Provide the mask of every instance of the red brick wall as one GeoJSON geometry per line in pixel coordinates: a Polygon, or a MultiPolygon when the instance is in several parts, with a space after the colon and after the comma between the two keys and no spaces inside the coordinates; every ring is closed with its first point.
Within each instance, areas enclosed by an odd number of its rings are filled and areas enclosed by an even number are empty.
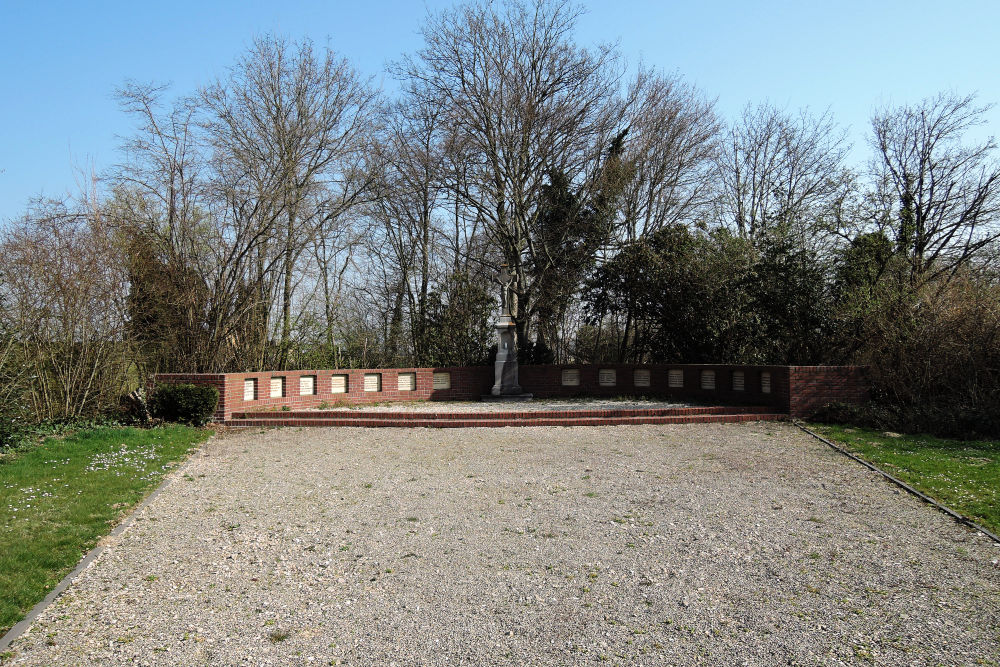
{"type": "MultiPolygon", "coordinates": [[[[544,365],[519,367],[519,380],[524,390],[539,398],[581,397],[654,396],[714,403],[768,406],[795,416],[804,416],[831,401],[856,402],[867,400],[867,383],[863,367],[825,367],[656,364],[652,365],[599,364],[595,365],[544,365]],[[563,386],[562,378],[563,369],[577,369],[580,375],[580,386],[563,386]],[[634,372],[638,369],[649,370],[650,387],[635,387],[634,372]],[[615,386],[600,386],[599,379],[600,370],[615,370],[615,386]],[[680,370],[683,375],[683,387],[669,387],[669,370],[680,370]],[[701,378],[704,371],[714,372],[715,389],[701,389],[701,378]],[[735,372],[743,372],[744,390],[734,389],[733,380],[735,372]],[[770,373],[771,392],[764,392],[761,378],[764,373],[770,373]]],[[[228,420],[234,412],[278,408],[305,409],[326,405],[418,400],[476,400],[489,393],[494,381],[492,367],[477,367],[317,370],[221,374],[163,374],[156,377],[156,382],[210,384],[220,390],[220,403],[215,415],[217,421],[228,420]],[[364,392],[364,374],[381,373],[382,392],[364,392]],[[404,391],[398,390],[398,374],[407,372],[416,373],[416,390],[404,391]],[[451,377],[451,389],[433,389],[433,372],[449,372],[451,377]],[[270,382],[273,377],[285,377],[285,396],[271,398],[270,382]],[[304,376],[316,376],[315,394],[300,395],[300,379],[304,376]],[[347,393],[332,393],[333,375],[347,375],[347,393]],[[257,379],[256,399],[244,401],[244,381],[248,379],[257,379]]]]}
{"type": "Polygon", "coordinates": [[[794,417],[807,417],[823,406],[832,402],[851,403],[863,403],[869,400],[869,385],[865,368],[856,366],[791,366],[789,370],[789,400],[788,413],[794,417]]]}
{"type": "Polygon", "coordinates": [[[493,383],[493,369],[488,367],[452,367],[444,368],[346,369],[279,371],[215,375],[161,374],[156,376],[156,382],[205,384],[211,383],[220,389],[220,404],[214,417],[219,422],[229,419],[234,412],[288,407],[292,409],[316,408],[323,404],[359,404],[392,401],[433,400],[477,400],[484,394],[488,394],[493,383]],[[416,373],[416,390],[404,391],[398,390],[398,374],[407,372],[416,373]],[[381,374],[382,392],[364,392],[364,376],[371,373],[381,374]],[[449,372],[451,376],[451,389],[433,389],[433,372],[449,372]],[[316,376],[315,394],[300,395],[300,379],[305,376],[316,376]],[[281,397],[270,397],[271,378],[285,377],[285,395],[281,397]],[[250,401],[244,400],[244,381],[253,378],[257,381],[257,399],[250,401]],[[333,375],[347,375],[347,393],[332,393],[333,375]]]}
{"type": "Polygon", "coordinates": [[[697,365],[685,364],[659,364],[643,365],[621,364],[553,365],[523,366],[519,368],[520,382],[524,390],[540,398],[587,396],[609,397],[622,396],[652,396],[701,401],[774,406],[786,409],[788,402],[788,366],[697,365]],[[562,369],[578,369],[580,373],[580,386],[562,386],[562,369]],[[634,383],[634,372],[639,369],[650,371],[650,387],[637,387],[634,383]],[[615,370],[616,386],[600,386],[599,381],[600,370],[615,370]],[[712,371],[715,375],[715,389],[701,389],[701,371],[712,371]],[[669,387],[669,370],[680,370],[683,374],[683,387],[669,387]],[[771,373],[771,391],[767,394],[761,390],[761,375],[764,371],[771,373]],[[744,372],[744,390],[733,389],[733,376],[736,371],[744,372]]]}

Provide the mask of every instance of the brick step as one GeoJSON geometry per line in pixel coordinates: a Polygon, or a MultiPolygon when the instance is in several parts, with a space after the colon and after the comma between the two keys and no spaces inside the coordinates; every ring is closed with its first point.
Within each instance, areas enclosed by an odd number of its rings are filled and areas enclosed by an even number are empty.
{"type": "Polygon", "coordinates": [[[727,423],[757,421],[778,421],[788,419],[788,414],[776,413],[700,414],[686,415],[640,416],[560,417],[543,414],[539,416],[489,419],[435,419],[404,417],[393,419],[297,418],[279,414],[274,417],[266,419],[249,418],[245,419],[233,419],[223,424],[233,427],[276,427],[280,426],[301,427],[391,427],[417,428],[421,427],[440,428],[545,426],[600,426],[699,423],[727,423]]]}
{"type": "Polygon", "coordinates": [[[615,409],[511,411],[449,412],[434,413],[430,412],[317,410],[281,411],[248,411],[234,412],[232,420],[360,420],[365,421],[388,420],[392,421],[407,420],[432,421],[487,421],[517,419],[560,418],[654,417],[708,415],[771,414],[776,410],[768,406],[699,406],[695,407],[615,409]]]}

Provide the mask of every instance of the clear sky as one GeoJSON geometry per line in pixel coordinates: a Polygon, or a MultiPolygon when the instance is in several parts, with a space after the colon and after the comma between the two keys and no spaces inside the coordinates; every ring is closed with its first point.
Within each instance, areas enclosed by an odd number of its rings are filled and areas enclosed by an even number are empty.
{"type": "MultiPolygon", "coordinates": [[[[0,0],[0,221],[21,215],[29,198],[39,194],[58,197],[78,190],[78,170],[99,172],[115,163],[120,136],[130,133],[132,122],[119,111],[112,92],[127,79],[173,83],[176,94],[191,92],[226,71],[256,33],[272,32],[295,39],[307,36],[340,52],[385,86],[383,65],[420,46],[419,28],[427,12],[455,4],[450,0],[364,0],[198,1],[144,2],[0,0]]],[[[940,91],[978,92],[982,103],[1000,102],[1000,3],[996,0],[869,0],[809,1],[751,0],[619,1],[585,0],[587,11],[578,28],[579,43],[618,41],[627,59],[679,73],[717,100],[722,117],[733,118],[747,102],[768,101],[782,107],[832,111],[837,121],[850,130],[853,163],[865,161],[868,118],[875,107],[915,101],[940,91]]],[[[1000,129],[1000,110],[992,109],[984,136],[1000,129]]]]}

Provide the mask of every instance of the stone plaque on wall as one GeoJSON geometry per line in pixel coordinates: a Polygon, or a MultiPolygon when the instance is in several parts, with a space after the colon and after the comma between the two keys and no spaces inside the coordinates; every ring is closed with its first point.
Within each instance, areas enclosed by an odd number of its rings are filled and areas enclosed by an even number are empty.
{"type": "Polygon", "coordinates": [[[702,370],[700,377],[700,387],[704,390],[714,390],[716,386],[715,370],[702,370]]]}
{"type": "Polygon", "coordinates": [[[331,378],[331,393],[347,393],[348,385],[348,375],[333,375],[331,378]]]}
{"type": "Polygon", "coordinates": [[[364,375],[364,383],[363,387],[365,392],[379,392],[382,390],[381,385],[382,375],[379,373],[370,373],[364,375]]]}
{"type": "Polygon", "coordinates": [[[270,397],[273,398],[283,397],[285,394],[285,377],[272,377],[270,381],[270,397]]]}
{"type": "Polygon", "coordinates": [[[651,387],[651,374],[649,369],[636,369],[634,372],[634,386],[639,387],[651,387]]]}
{"type": "Polygon", "coordinates": [[[745,391],[745,375],[744,371],[734,371],[732,377],[732,387],[734,391],[745,391]]]}
{"type": "Polygon", "coordinates": [[[771,372],[765,371],[761,373],[760,379],[761,389],[761,393],[771,393],[771,372]]]}
{"type": "Polygon", "coordinates": [[[616,369],[600,369],[598,376],[600,386],[616,386],[616,369]]]}
{"type": "Polygon", "coordinates": [[[316,387],[316,376],[302,376],[299,380],[300,395],[312,395],[316,393],[315,387],[316,387]]]}
{"type": "Polygon", "coordinates": [[[438,390],[447,389],[451,389],[450,376],[450,372],[433,372],[433,389],[438,390]]]}
{"type": "Polygon", "coordinates": [[[562,380],[561,382],[563,386],[580,386],[580,369],[564,369],[562,372],[562,380]]]}
{"type": "Polygon", "coordinates": [[[251,401],[256,400],[257,394],[257,379],[244,379],[244,386],[243,401],[251,401]]]}
{"type": "Polygon", "coordinates": [[[399,391],[412,391],[416,390],[416,373],[409,372],[407,373],[399,373],[398,378],[397,387],[399,391]]]}
{"type": "Polygon", "coordinates": [[[671,388],[682,388],[684,385],[684,377],[682,369],[671,369],[668,373],[668,386],[671,388]]]}

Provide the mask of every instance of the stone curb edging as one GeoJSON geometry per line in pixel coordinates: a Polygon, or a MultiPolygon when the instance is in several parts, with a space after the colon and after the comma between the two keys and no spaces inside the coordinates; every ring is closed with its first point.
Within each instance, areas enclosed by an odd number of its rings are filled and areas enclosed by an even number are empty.
{"type": "Polygon", "coordinates": [[[6,651],[62,593],[66,591],[74,580],[97,559],[110,544],[99,544],[104,540],[119,536],[134,523],[135,518],[161,494],[184,469],[188,467],[196,454],[202,451],[207,444],[215,438],[215,433],[196,447],[182,465],[165,476],[162,482],[125,517],[112,530],[108,535],[99,539],[99,543],[89,551],[67,575],[38,603],[0,639],[0,652],[6,651]]]}
{"type": "Polygon", "coordinates": [[[854,460],[885,478],[896,485],[948,515],[958,522],[983,534],[996,543],[1000,545],[1000,536],[996,535],[970,519],[914,488],[898,478],[890,474],[811,430],[798,420],[791,420],[793,424],[808,434],[819,440],[840,453],[854,460]]]}

